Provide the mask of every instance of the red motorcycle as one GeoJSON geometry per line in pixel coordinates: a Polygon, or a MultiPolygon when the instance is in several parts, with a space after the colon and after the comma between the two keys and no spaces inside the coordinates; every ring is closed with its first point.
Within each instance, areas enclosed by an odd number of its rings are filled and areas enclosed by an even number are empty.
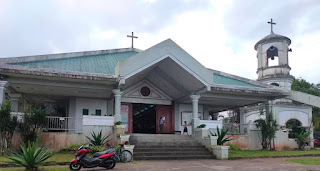
{"type": "Polygon", "coordinates": [[[84,168],[103,167],[107,169],[112,169],[115,167],[116,163],[116,161],[114,157],[115,153],[114,149],[109,149],[102,152],[98,152],[94,154],[92,158],[86,157],[86,156],[90,147],[90,145],[87,145],[83,146],[83,145],[79,147],[76,152],[75,157],[70,163],[69,166],[70,170],[74,171],[78,171],[79,170],[83,167],[84,168]]]}

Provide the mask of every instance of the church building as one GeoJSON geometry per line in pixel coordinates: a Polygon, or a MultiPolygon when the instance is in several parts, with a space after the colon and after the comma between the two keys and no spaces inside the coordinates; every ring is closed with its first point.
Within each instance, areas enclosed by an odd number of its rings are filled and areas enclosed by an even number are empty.
{"type": "Polygon", "coordinates": [[[254,47],[257,51],[258,69],[258,80],[252,80],[205,67],[172,40],[167,39],[143,51],[135,48],[128,48],[31,56],[4,58],[0,58],[0,72],[1,76],[0,87],[0,104],[7,96],[12,104],[12,113],[19,116],[35,107],[41,107],[45,109],[48,117],[47,140],[53,143],[52,139],[60,143],[57,147],[74,143],[92,131],[106,130],[110,132],[115,122],[121,121],[127,134],[141,133],[150,134],[159,134],[160,116],[164,121],[163,133],[169,134],[180,133],[183,129],[184,121],[187,121],[189,135],[193,135],[196,128],[201,124],[206,124],[208,128],[222,127],[223,122],[217,118],[219,112],[231,110],[239,110],[237,121],[241,124],[249,124],[264,116],[259,113],[261,108],[266,109],[273,113],[280,126],[285,128],[287,121],[300,122],[301,126],[308,127],[312,126],[311,120],[312,116],[311,106],[320,106],[320,98],[303,93],[291,91],[291,84],[294,79],[290,74],[288,59],[290,39],[286,37],[274,34],[271,30],[271,34],[259,41],[254,47]],[[270,66],[272,60],[277,60],[276,65],[270,66]],[[69,142],[65,142],[67,138],[69,142]]]}

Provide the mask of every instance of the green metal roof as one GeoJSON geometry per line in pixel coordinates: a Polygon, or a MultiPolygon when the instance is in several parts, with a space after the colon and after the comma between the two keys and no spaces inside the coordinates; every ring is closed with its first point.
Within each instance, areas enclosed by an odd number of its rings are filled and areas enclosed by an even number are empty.
{"type": "Polygon", "coordinates": [[[213,83],[215,84],[232,85],[236,86],[253,87],[257,87],[261,88],[261,86],[256,85],[252,84],[242,81],[228,77],[227,77],[220,75],[214,73],[213,76],[213,83]]]}
{"type": "Polygon", "coordinates": [[[124,60],[138,53],[138,52],[133,51],[130,51],[126,52],[120,52],[105,54],[96,55],[92,55],[68,58],[52,59],[40,61],[35,61],[15,63],[10,63],[13,65],[18,65],[35,68],[43,68],[60,70],[81,72],[101,74],[107,74],[114,75],[115,73],[115,68],[119,60],[124,60]]]}

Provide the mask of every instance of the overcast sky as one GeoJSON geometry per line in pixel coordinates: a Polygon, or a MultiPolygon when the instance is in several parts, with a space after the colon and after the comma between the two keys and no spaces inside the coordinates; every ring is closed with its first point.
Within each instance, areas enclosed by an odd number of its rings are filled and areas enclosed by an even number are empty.
{"type": "Polygon", "coordinates": [[[280,1],[240,0],[231,1],[221,0],[217,1],[191,0],[91,0],[84,1],[78,0],[40,0],[36,1],[30,0],[0,0],[0,57],[9,57],[58,53],[119,48],[131,47],[131,40],[125,37],[133,31],[139,37],[135,42],[135,47],[139,49],[144,50],[166,39],[170,38],[188,52],[205,66],[209,68],[252,79],[257,79],[257,60],[254,48],[255,43],[270,33],[270,25],[266,23],[272,18],[277,23],[274,27],[274,32],[288,37],[292,40],[291,48],[293,52],[289,54],[289,64],[292,69],[290,74],[298,78],[301,77],[312,83],[320,83],[320,57],[319,53],[320,47],[320,0],[284,0],[280,1]]]}

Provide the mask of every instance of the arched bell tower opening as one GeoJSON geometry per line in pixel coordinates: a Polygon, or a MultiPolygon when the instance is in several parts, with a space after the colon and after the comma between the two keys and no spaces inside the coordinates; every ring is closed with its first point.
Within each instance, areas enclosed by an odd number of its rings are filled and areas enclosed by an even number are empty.
{"type": "Polygon", "coordinates": [[[288,89],[291,89],[291,85],[294,79],[295,78],[289,74],[291,69],[289,65],[288,56],[288,52],[290,52],[289,47],[292,41],[287,37],[273,33],[273,25],[277,24],[271,20],[271,22],[267,22],[271,25],[271,33],[267,36],[262,39],[255,44],[254,48],[257,52],[258,63],[258,67],[257,72],[259,81],[266,83],[270,85],[275,85],[271,83],[276,83],[280,87],[288,89]]]}
{"type": "Polygon", "coordinates": [[[268,67],[274,66],[278,66],[279,64],[278,50],[275,46],[271,46],[267,51],[268,67]]]}

